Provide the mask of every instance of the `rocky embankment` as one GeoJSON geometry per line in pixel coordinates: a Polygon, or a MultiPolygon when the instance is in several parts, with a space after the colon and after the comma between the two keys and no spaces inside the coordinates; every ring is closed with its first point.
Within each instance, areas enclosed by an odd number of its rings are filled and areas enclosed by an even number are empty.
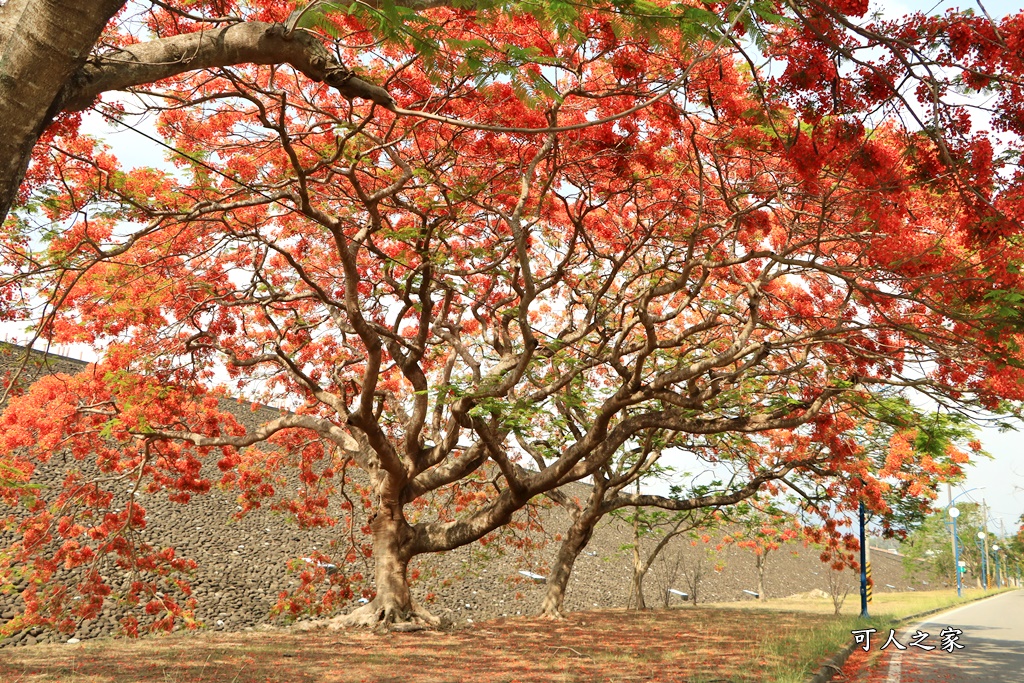
{"type": "MultiPolygon", "coordinates": [[[[288,562],[327,548],[341,528],[300,529],[283,515],[262,508],[236,521],[237,492],[213,488],[208,494],[195,496],[186,506],[168,501],[165,493],[140,497],[149,517],[144,538],[156,547],[174,547],[178,554],[195,559],[199,566],[189,578],[198,604],[196,615],[205,629],[234,631],[285,622],[269,614],[280,593],[298,585],[296,575],[287,569],[288,562]]],[[[556,536],[568,526],[568,514],[556,507],[539,510],[545,533],[534,532],[531,541],[542,546],[528,553],[499,541],[485,545],[475,544],[447,553],[418,558],[412,567],[420,572],[414,588],[418,598],[433,612],[460,626],[495,617],[531,614],[539,607],[544,587],[521,574],[521,570],[543,575],[558,545],[556,536]]],[[[697,595],[699,602],[750,600],[757,584],[753,554],[733,546],[719,549],[694,539],[680,538],[673,542],[655,565],[644,586],[648,605],[662,607],[670,588],[697,595]]],[[[632,540],[630,527],[611,519],[600,526],[591,543],[576,564],[565,607],[574,610],[627,606],[632,558],[621,548],[632,540]]],[[[782,597],[815,589],[829,591],[828,568],[818,560],[819,550],[792,543],[769,555],[766,567],[767,597],[782,597]]],[[[0,642],[0,647],[91,638],[117,633],[123,612],[116,602],[108,601],[98,619],[80,622],[75,632],[68,634],[29,629],[0,642]]],[[[930,588],[921,577],[906,577],[899,558],[886,552],[874,552],[873,563],[876,592],[930,588]]],[[[0,623],[6,623],[20,610],[24,584],[0,587],[0,623]]],[[[36,483],[48,488],[59,485],[69,464],[58,457],[38,469],[36,483]]],[[[270,408],[252,409],[229,400],[222,405],[251,426],[277,414],[270,408]]],[[[46,368],[32,371],[75,372],[83,366],[76,360],[57,358],[46,368]]],[[[848,571],[841,576],[851,588],[850,600],[856,600],[855,577],[848,571]]],[[[203,473],[215,480],[220,475],[212,461],[203,473]]],[[[368,566],[358,564],[347,569],[373,575],[368,566]]],[[[681,599],[671,594],[672,605],[681,599]]]]}

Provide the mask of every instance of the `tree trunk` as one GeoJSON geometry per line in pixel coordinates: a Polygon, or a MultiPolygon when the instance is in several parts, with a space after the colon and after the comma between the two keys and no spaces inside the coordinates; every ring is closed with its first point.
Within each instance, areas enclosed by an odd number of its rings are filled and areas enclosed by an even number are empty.
{"type": "MultiPolygon", "coordinates": [[[[632,551],[633,561],[633,570],[629,598],[627,602],[627,608],[631,606],[638,610],[645,610],[646,606],[643,591],[643,579],[646,573],[641,553],[639,525],[639,508],[635,508],[633,522],[634,535],[632,551]]],[[[637,487],[639,491],[639,480],[637,487]]]]}
{"type": "Polygon", "coordinates": [[[630,603],[636,610],[643,610],[647,609],[645,598],[643,592],[643,581],[646,575],[647,568],[642,560],[638,543],[635,543],[633,550],[633,572],[631,581],[630,596],[630,603]]]}
{"type": "Polygon", "coordinates": [[[335,620],[335,624],[342,627],[360,626],[384,628],[394,630],[416,630],[440,625],[440,620],[418,606],[412,598],[407,574],[409,563],[413,556],[411,549],[412,529],[404,518],[400,503],[386,504],[382,503],[372,522],[376,595],[370,602],[349,614],[335,620]]]}
{"type": "Polygon", "coordinates": [[[544,617],[559,618],[563,616],[562,610],[568,582],[576,560],[591,538],[597,521],[601,517],[593,517],[582,513],[569,529],[560,547],[553,566],[547,579],[545,596],[542,603],[539,614],[544,617]]]}
{"type": "Polygon", "coordinates": [[[245,63],[268,64],[289,63],[312,79],[333,86],[346,97],[367,99],[395,111],[395,103],[385,89],[357,78],[329,52],[318,38],[301,32],[288,36],[280,23],[240,22],[200,31],[122,46],[115,58],[87,59],[106,25],[125,4],[125,0],[91,0],[83,3],[70,0],[9,0],[0,7],[0,223],[4,220],[17,198],[18,190],[38,139],[61,110],[82,111],[101,93],[149,83],[197,69],[245,63]]]}
{"type": "Polygon", "coordinates": [[[758,554],[756,557],[756,563],[758,576],[757,585],[758,600],[764,602],[767,600],[765,592],[764,573],[765,563],[767,552],[763,554],[758,554]]]}
{"type": "Polygon", "coordinates": [[[695,563],[691,573],[686,574],[687,582],[692,602],[695,607],[698,603],[698,597],[700,584],[703,577],[703,558],[698,557],[695,563]]]}
{"type": "Polygon", "coordinates": [[[569,511],[573,521],[565,535],[546,583],[546,591],[538,616],[550,618],[561,618],[568,581],[576,560],[591,539],[596,525],[607,511],[604,507],[604,498],[607,488],[607,480],[599,475],[595,475],[593,488],[585,506],[578,508],[571,508],[566,502],[559,502],[569,511]]]}
{"type": "Polygon", "coordinates": [[[0,123],[0,223],[4,220],[15,201],[34,146],[57,112],[54,106],[57,97],[73,73],[83,65],[107,23],[124,4],[124,0],[94,0],[87,2],[70,2],[66,0],[9,0],[0,10],[0,123]]]}

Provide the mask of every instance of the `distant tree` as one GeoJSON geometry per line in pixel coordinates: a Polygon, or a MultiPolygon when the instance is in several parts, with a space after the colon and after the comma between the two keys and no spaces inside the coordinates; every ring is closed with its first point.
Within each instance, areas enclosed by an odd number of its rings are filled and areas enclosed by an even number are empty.
{"type": "Polygon", "coordinates": [[[1019,586],[1020,584],[1015,582],[1022,576],[1021,571],[1024,566],[1024,513],[1018,520],[1019,526],[1015,533],[1009,539],[1007,544],[1007,554],[1006,575],[1013,581],[1015,585],[1019,586]]]}
{"type": "Polygon", "coordinates": [[[644,610],[648,608],[644,592],[644,581],[654,563],[673,540],[691,530],[707,525],[707,520],[713,517],[713,511],[696,509],[687,513],[670,514],[658,509],[647,509],[637,506],[621,518],[632,527],[633,535],[631,543],[624,545],[622,549],[630,552],[632,561],[632,571],[626,609],[644,610]],[[645,540],[653,542],[645,544],[645,540]]]}
{"type": "Polygon", "coordinates": [[[730,522],[736,530],[726,538],[738,547],[748,549],[753,553],[757,575],[757,586],[758,600],[763,602],[767,600],[767,594],[765,580],[765,569],[769,554],[780,549],[784,544],[802,537],[802,529],[789,512],[770,502],[766,504],[755,501],[738,506],[738,511],[730,515],[730,522]]]}
{"type": "Polygon", "coordinates": [[[1020,526],[1011,539],[1010,544],[1011,549],[1020,557],[1024,557],[1024,514],[1022,514],[1018,521],[1020,526]]]}
{"type": "MultiPolygon", "coordinates": [[[[941,508],[926,516],[922,524],[906,538],[901,547],[905,569],[909,572],[918,571],[924,566],[933,578],[948,584],[955,583],[954,557],[951,520],[945,508],[941,508]]],[[[981,577],[981,554],[976,543],[977,534],[983,529],[980,506],[974,503],[957,501],[956,506],[961,513],[957,519],[958,551],[960,561],[964,562],[970,575],[981,577]]]]}
{"type": "MultiPolygon", "coordinates": [[[[560,617],[570,575],[577,558],[589,542],[598,523],[611,513],[632,528],[634,541],[623,548],[631,552],[633,569],[629,603],[640,609],[647,607],[642,588],[644,578],[661,552],[673,538],[699,526],[711,518],[714,511],[735,504],[757,494],[767,483],[783,478],[801,468],[824,464],[825,458],[812,449],[799,457],[788,451],[786,457],[770,457],[764,450],[752,446],[748,449],[727,446],[730,440],[693,440],[677,433],[650,432],[638,435],[639,445],[624,449],[591,475],[593,486],[584,501],[556,491],[550,495],[569,511],[572,521],[563,538],[547,580],[547,588],[540,613],[549,617],[560,617]],[[672,449],[681,450],[707,464],[714,462],[734,468],[732,479],[686,488],[674,485],[666,496],[644,492],[643,487],[671,475],[673,469],[662,464],[664,454],[672,449]],[[653,546],[643,542],[657,538],[653,546]]],[[[523,447],[534,454],[540,467],[545,462],[541,453],[526,442],[523,447]]]]}
{"type": "MultiPolygon", "coordinates": [[[[684,544],[681,537],[677,537],[674,542],[669,542],[657,556],[650,572],[658,587],[662,607],[668,609],[673,601],[677,602],[685,598],[677,593],[685,593],[681,589],[683,585],[684,555],[684,544]]],[[[689,599],[688,594],[685,599],[689,599]]]]}
{"type": "Polygon", "coordinates": [[[829,596],[832,602],[834,609],[834,615],[839,615],[846,598],[850,590],[851,581],[844,576],[843,572],[846,566],[843,562],[831,562],[828,566],[827,578],[828,582],[829,596]]]}
{"type": "Polygon", "coordinates": [[[703,595],[704,580],[707,576],[708,571],[714,569],[713,563],[718,563],[718,549],[709,532],[715,529],[707,529],[699,532],[695,530],[687,533],[692,550],[681,552],[681,572],[690,600],[694,606],[698,604],[703,595]]]}

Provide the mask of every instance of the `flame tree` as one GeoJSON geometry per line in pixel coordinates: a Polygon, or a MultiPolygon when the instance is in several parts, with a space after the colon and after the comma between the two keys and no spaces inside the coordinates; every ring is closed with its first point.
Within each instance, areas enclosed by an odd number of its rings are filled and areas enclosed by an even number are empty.
{"type": "MultiPolygon", "coordinates": [[[[211,487],[201,465],[214,459],[250,509],[271,501],[308,524],[329,524],[348,511],[330,505],[343,472],[354,465],[367,475],[376,597],[343,620],[351,624],[436,624],[411,598],[407,574],[413,557],[470,543],[507,524],[532,498],[600,471],[623,446],[653,430],[693,435],[805,429],[827,450],[829,472],[862,468],[855,448],[841,437],[854,407],[875,387],[922,392],[946,406],[998,408],[1021,397],[1012,297],[1019,288],[1016,206],[999,184],[1012,182],[977,139],[968,154],[949,136],[872,118],[903,90],[854,91],[835,78],[836,110],[824,111],[820,82],[767,81],[746,61],[738,36],[756,25],[654,21],[647,30],[598,8],[550,17],[435,7],[407,15],[408,31],[378,39],[383,26],[360,14],[313,13],[333,50],[319,66],[358,60],[369,79],[387,85],[388,98],[347,99],[344,87],[328,87],[294,64],[202,61],[206,43],[131,104],[97,105],[104,115],[130,123],[135,112],[152,115],[178,169],[124,169],[102,144],[57,125],[39,147],[20,209],[2,233],[4,316],[35,318],[37,334],[55,343],[84,342],[104,349],[102,361],[80,376],[46,378],[7,404],[0,435],[6,503],[17,506],[6,521],[18,536],[0,558],[0,572],[31,572],[26,618],[63,625],[94,614],[110,591],[109,567],[136,573],[128,597],[165,626],[189,610],[177,572],[189,561],[138,540],[146,510],[114,483],[124,480],[182,503],[211,487]],[[291,409],[254,429],[217,409],[219,369],[233,386],[291,409]],[[83,465],[70,468],[60,493],[24,495],[36,464],[63,450],[83,465]],[[60,567],[85,567],[76,605],[52,578],[60,567]],[[274,486],[276,471],[297,467],[304,491],[292,500],[274,486]],[[429,518],[410,519],[408,512],[428,498],[450,501],[429,518]],[[768,106],[769,90],[792,101],[768,106]]],[[[163,5],[144,16],[158,46],[179,45],[199,21],[163,5]]],[[[764,44],[823,50],[817,19],[802,32],[757,30],[764,44]]],[[[752,464],[750,474],[785,471],[788,450],[752,464]]],[[[285,21],[292,8],[254,4],[245,11],[285,21]]],[[[275,29],[314,35],[295,18],[275,29]]],[[[136,54],[127,23],[119,55],[136,54]]]]}

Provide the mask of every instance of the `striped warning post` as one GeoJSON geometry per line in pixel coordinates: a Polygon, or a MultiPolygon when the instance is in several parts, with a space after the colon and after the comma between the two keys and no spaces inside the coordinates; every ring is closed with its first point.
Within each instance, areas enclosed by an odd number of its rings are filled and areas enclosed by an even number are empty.
{"type": "Polygon", "coordinates": [[[873,581],[871,575],[871,564],[869,560],[865,565],[867,582],[866,589],[866,596],[867,602],[871,603],[872,599],[873,581]]]}

